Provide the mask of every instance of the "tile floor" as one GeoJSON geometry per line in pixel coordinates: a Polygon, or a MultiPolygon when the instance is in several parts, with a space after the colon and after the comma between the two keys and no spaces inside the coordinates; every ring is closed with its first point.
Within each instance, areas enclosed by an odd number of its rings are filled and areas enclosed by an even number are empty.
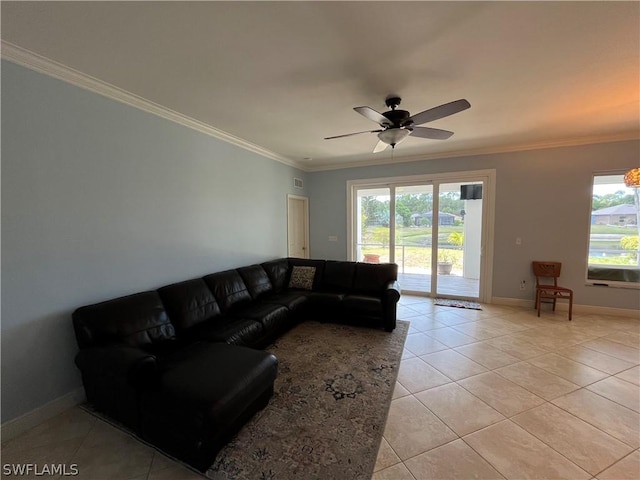
{"type": "MultiPolygon", "coordinates": [[[[429,298],[403,296],[397,314],[411,324],[373,480],[470,479],[559,479],[638,480],[640,476],[640,325],[638,319],[575,314],[572,323],[567,321],[566,314],[546,312],[538,319],[533,310],[485,304],[482,311],[434,306],[429,298]]],[[[2,444],[2,463],[78,464],[79,478],[95,480],[194,480],[202,477],[80,409],[74,408],[2,444]]],[[[44,478],[31,474],[19,478],[44,478]]]]}
{"type": "Polygon", "coordinates": [[[640,474],[640,322],[637,318],[576,314],[570,323],[565,313],[545,311],[539,319],[534,310],[485,304],[482,311],[434,306],[429,298],[402,296],[397,317],[411,322],[382,444],[378,456],[373,480],[474,479],[558,479],[639,480],[640,474]]]}

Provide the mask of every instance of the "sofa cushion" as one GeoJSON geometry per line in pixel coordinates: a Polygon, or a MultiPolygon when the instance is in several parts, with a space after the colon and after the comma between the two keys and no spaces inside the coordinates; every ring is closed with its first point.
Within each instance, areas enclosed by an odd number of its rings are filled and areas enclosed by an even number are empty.
{"type": "Polygon", "coordinates": [[[363,295],[346,295],[343,300],[342,307],[347,313],[356,313],[360,316],[372,317],[381,319],[383,314],[382,306],[382,302],[379,297],[375,297],[363,295]]]}
{"type": "Polygon", "coordinates": [[[168,285],[157,290],[159,294],[172,322],[178,331],[180,332],[220,315],[220,309],[211,291],[207,286],[203,279],[199,278],[168,285]]]}
{"type": "Polygon", "coordinates": [[[291,311],[295,310],[306,303],[308,299],[308,294],[311,292],[301,291],[293,291],[289,292],[270,294],[260,300],[264,303],[268,303],[281,305],[286,307],[291,311]]]}
{"type": "Polygon", "coordinates": [[[190,336],[195,340],[199,340],[211,342],[219,342],[236,345],[252,346],[260,341],[265,334],[264,329],[261,323],[255,320],[224,317],[218,317],[214,321],[205,323],[197,326],[189,331],[190,336]]]}
{"type": "Polygon", "coordinates": [[[233,308],[237,308],[242,305],[251,302],[252,298],[246,286],[237,270],[229,270],[208,275],[203,278],[209,288],[212,292],[223,313],[229,312],[233,308]]]}
{"type": "Polygon", "coordinates": [[[152,291],[130,295],[99,303],[78,308],[72,315],[76,336],[80,348],[113,344],[119,344],[138,347],[146,347],[154,343],[167,341],[175,339],[175,330],[168,316],[157,292],[152,291]]]}
{"type": "Polygon", "coordinates": [[[266,272],[261,265],[252,265],[246,267],[238,268],[237,270],[245,284],[251,296],[254,300],[267,293],[273,291],[273,286],[266,272]]]}
{"type": "Polygon", "coordinates": [[[353,287],[353,291],[358,293],[379,296],[387,286],[397,280],[397,274],[398,266],[394,263],[373,264],[361,263],[356,263],[353,287]]]}
{"type": "Polygon", "coordinates": [[[286,258],[284,258],[262,263],[261,265],[267,274],[276,293],[282,292],[287,287],[287,278],[289,271],[289,263],[286,258]]]}
{"type": "Polygon", "coordinates": [[[325,265],[321,288],[324,291],[347,293],[351,291],[353,284],[355,269],[355,262],[333,261],[327,261],[325,265]]]}
{"type": "Polygon", "coordinates": [[[199,410],[195,416],[199,418],[203,415],[209,419],[212,427],[229,424],[238,416],[263,392],[271,387],[277,375],[277,358],[269,353],[242,347],[221,344],[195,344],[187,354],[176,359],[164,373],[161,382],[161,393],[172,399],[179,400],[186,410],[195,409],[199,410]]]}
{"type": "Polygon", "coordinates": [[[253,320],[261,323],[266,331],[278,330],[286,325],[290,319],[289,311],[286,307],[277,304],[261,303],[252,303],[251,305],[245,306],[234,311],[234,316],[240,318],[253,320]]]}

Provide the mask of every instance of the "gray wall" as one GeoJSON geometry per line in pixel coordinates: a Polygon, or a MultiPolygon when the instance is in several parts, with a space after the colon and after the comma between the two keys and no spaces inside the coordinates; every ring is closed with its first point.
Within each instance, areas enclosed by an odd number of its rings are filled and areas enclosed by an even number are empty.
{"type": "Polygon", "coordinates": [[[82,384],[73,362],[77,349],[69,315],[78,306],[144,290],[220,270],[286,256],[286,193],[306,194],[292,188],[292,176],[303,177],[308,185],[308,176],[302,172],[170,122],[4,61],[2,72],[2,422],[14,418],[74,390],[82,384]]]}
{"type": "Polygon", "coordinates": [[[585,286],[585,280],[592,174],[599,171],[637,167],[640,156],[640,141],[623,142],[432,160],[391,165],[354,168],[312,173],[310,182],[311,252],[315,258],[347,259],[346,232],[346,180],[487,169],[496,169],[495,251],[494,256],[493,296],[517,299],[532,299],[532,290],[522,291],[518,287],[521,279],[533,280],[530,263],[534,258],[563,261],[562,283],[573,288],[577,304],[633,309],[640,309],[640,295],[634,290],[585,286]],[[328,242],[329,235],[338,236],[339,242],[328,242]],[[515,245],[516,237],[522,237],[522,246],[515,245]]]}

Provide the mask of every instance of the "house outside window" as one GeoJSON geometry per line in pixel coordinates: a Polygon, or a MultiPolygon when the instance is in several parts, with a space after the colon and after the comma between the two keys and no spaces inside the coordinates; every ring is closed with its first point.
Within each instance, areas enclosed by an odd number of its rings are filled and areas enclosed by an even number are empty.
{"type": "Polygon", "coordinates": [[[640,288],[640,253],[639,240],[640,234],[639,189],[625,186],[623,172],[616,174],[597,174],[593,177],[587,276],[588,284],[635,288],[640,288]]]}

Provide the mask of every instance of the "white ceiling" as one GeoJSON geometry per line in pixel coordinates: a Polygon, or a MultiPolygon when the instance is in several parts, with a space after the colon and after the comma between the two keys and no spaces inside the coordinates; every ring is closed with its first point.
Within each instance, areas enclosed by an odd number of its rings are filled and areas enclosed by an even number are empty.
{"type": "Polygon", "coordinates": [[[401,107],[413,113],[464,97],[472,104],[471,109],[426,125],[456,132],[446,141],[409,138],[395,148],[395,160],[616,140],[640,137],[640,2],[117,2],[6,2],[1,3],[2,41],[40,55],[232,135],[311,170],[366,163],[390,162],[390,150],[372,154],[377,139],[373,133],[327,141],[323,137],[378,128],[351,108],[366,105],[383,112],[385,95],[395,93],[404,98],[401,107]]]}

